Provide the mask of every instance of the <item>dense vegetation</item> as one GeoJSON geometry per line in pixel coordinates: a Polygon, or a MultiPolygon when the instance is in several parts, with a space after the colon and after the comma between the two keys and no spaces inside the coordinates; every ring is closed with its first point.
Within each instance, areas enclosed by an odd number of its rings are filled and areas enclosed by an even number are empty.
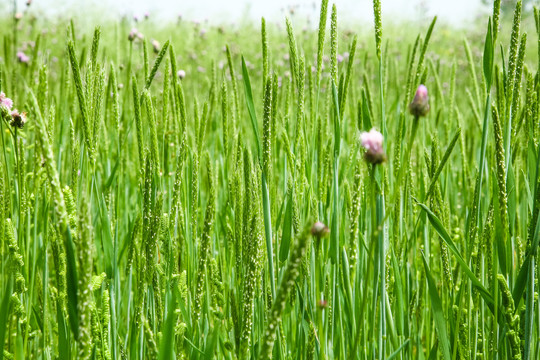
{"type": "Polygon", "coordinates": [[[5,19],[1,28],[2,54],[0,61],[0,359],[63,359],[252,359],[458,359],[535,359],[540,357],[537,248],[540,238],[540,117],[539,12],[524,12],[524,24],[533,24],[528,49],[519,0],[510,23],[501,20],[499,0],[482,26],[482,35],[465,40],[463,31],[427,23],[383,31],[379,0],[373,0],[375,28],[358,34],[338,27],[336,7],[322,1],[318,30],[297,29],[288,18],[281,27],[261,22],[260,30],[248,25],[221,27],[183,21],[159,26],[150,20],[126,20],[97,27],[93,34],[71,22],[33,18],[30,12],[5,19]]]}

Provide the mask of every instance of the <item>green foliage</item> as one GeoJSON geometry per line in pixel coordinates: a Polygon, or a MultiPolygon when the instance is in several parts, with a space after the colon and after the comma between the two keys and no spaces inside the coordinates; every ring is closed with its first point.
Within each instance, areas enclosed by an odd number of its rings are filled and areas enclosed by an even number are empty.
{"type": "Polygon", "coordinates": [[[381,1],[373,1],[374,27],[352,31],[338,22],[340,9],[322,0],[318,28],[299,31],[296,16],[284,20],[281,28],[263,18],[260,25],[209,26],[206,33],[194,23],[157,24],[151,19],[137,23],[137,34],[128,36],[133,24],[126,19],[87,29],[82,23],[23,16],[15,26],[0,27],[3,46],[0,67],[1,96],[12,99],[21,116],[0,104],[0,358],[103,359],[296,359],[537,358],[539,326],[537,249],[540,242],[540,158],[538,50],[540,11],[534,10],[535,30],[528,2],[495,1],[492,16],[467,33],[433,21],[417,24],[385,23],[383,39],[381,1]],[[382,131],[385,163],[367,164],[360,134],[373,128],[382,131]],[[420,83],[428,87],[430,111],[423,118],[411,116],[407,110],[420,83]],[[19,48],[31,57],[28,63],[16,60],[19,48]]]}

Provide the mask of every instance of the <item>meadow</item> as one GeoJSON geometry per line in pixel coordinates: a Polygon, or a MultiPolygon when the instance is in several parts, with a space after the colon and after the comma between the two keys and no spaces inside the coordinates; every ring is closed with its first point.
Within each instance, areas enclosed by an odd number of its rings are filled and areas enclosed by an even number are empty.
{"type": "Polygon", "coordinates": [[[540,12],[517,1],[513,13],[501,13],[501,0],[494,0],[492,13],[466,31],[436,22],[383,25],[380,0],[373,0],[374,27],[338,24],[339,9],[322,0],[318,25],[302,27],[293,15],[279,23],[213,25],[185,20],[160,25],[151,19],[124,18],[96,27],[78,26],[77,20],[39,18],[28,9],[20,13],[3,12],[0,37],[0,359],[539,359],[540,349],[537,250],[540,238],[540,12]]]}

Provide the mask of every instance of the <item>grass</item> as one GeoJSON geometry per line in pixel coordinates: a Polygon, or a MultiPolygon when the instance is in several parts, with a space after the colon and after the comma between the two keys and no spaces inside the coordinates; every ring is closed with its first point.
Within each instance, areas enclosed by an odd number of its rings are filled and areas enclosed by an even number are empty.
{"type": "Polygon", "coordinates": [[[216,359],[433,359],[534,359],[540,357],[537,248],[540,240],[539,56],[540,12],[516,5],[514,14],[499,14],[499,4],[471,33],[438,24],[383,24],[379,1],[374,1],[374,29],[339,27],[339,9],[322,0],[318,29],[297,29],[298,18],[286,18],[278,25],[262,20],[261,25],[215,26],[186,22],[156,24],[152,20],[108,22],[91,30],[60,19],[33,19],[31,6],[21,19],[5,18],[1,30],[0,89],[26,117],[21,118],[0,104],[0,344],[0,359],[216,359]],[[360,133],[374,128],[382,131],[387,162],[371,164],[360,141],[360,133]],[[420,83],[428,88],[430,111],[424,116],[409,114],[409,106],[420,83]]]}

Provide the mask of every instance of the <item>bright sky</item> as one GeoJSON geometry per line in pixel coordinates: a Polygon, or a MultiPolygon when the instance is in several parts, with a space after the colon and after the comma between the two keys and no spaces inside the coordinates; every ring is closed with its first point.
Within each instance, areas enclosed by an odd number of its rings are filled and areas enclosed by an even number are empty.
{"type": "MultiPolygon", "coordinates": [[[[317,23],[320,0],[260,0],[256,1],[240,0],[129,0],[33,0],[32,7],[45,8],[49,11],[63,13],[71,11],[82,13],[87,9],[109,9],[116,13],[142,16],[148,11],[152,17],[163,19],[175,19],[180,14],[186,19],[202,21],[208,19],[213,22],[233,22],[245,19],[251,19],[257,21],[263,16],[268,20],[280,21],[289,14],[288,9],[294,6],[296,14],[302,18],[310,18],[313,23],[317,23]]],[[[473,21],[476,14],[482,9],[481,0],[382,0],[383,21],[398,18],[413,20],[436,15],[443,21],[459,25],[466,25],[473,21]]],[[[330,0],[329,4],[335,3],[338,10],[338,18],[347,21],[372,21],[372,0],[330,0]]],[[[25,7],[26,0],[16,0],[20,9],[25,7]]]]}

